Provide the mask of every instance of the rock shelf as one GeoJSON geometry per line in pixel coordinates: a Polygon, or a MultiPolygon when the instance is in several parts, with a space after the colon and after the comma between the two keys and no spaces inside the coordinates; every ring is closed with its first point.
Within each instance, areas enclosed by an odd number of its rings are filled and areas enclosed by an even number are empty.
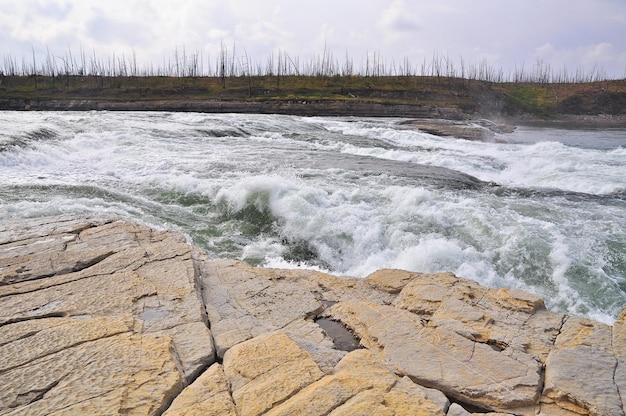
{"type": "Polygon", "coordinates": [[[506,414],[525,415],[625,415],[621,392],[626,391],[626,310],[612,326],[547,310],[542,299],[517,289],[491,289],[449,273],[423,274],[397,270],[381,270],[363,279],[341,278],[314,271],[255,268],[233,260],[212,260],[175,232],[157,230],[113,217],[81,218],[62,216],[0,223],[0,392],[0,415],[57,414],[218,415],[331,415],[380,414],[434,415],[506,414]]]}

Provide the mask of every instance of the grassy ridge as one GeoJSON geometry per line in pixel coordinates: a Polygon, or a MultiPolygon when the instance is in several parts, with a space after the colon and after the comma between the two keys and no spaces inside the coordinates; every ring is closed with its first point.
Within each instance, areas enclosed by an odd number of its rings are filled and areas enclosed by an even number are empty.
{"type": "Polygon", "coordinates": [[[467,114],[489,114],[498,113],[506,115],[530,114],[541,118],[550,119],[563,114],[584,115],[626,115],[626,80],[612,80],[583,83],[562,83],[514,82],[500,83],[449,77],[421,76],[384,76],[376,77],[337,75],[331,76],[251,76],[203,77],[59,75],[54,77],[38,75],[22,76],[2,75],[0,79],[0,99],[25,100],[92,100],[145,102],[150,101],[184,100],[189,102],[210,100],[254,102],[265,101],[308,101],[312,102],[337,101],[411,105],[435,108],[440,107],[456,109],[467,114]]]}

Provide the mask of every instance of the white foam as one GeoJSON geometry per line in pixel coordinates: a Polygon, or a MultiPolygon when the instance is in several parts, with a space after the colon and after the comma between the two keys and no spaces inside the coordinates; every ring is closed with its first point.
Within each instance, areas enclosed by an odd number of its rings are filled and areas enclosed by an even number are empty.
{"type": "MultiPolygon", "coordinates": [[[[626,175],[626,164],[622,160],[623,148],[604,150],[568,146],[558,142],[550,141],[527,144],[488,143],[433,136],[415,130],[388,128],[358,128],[354,126],[337,123],[329,129],[348,135],[355,135],[379,139],[381,144],[392,143],[400,147],[393,149],[382,147],[366,147],[354,145],[348,142],[341,148],[344,153],[369,156],[401,161],[440,166],[464,172],[485,181],[495,182],[504,185],[522,187],[538,187],[596,194],[607,194],[623,187],[623,179],[626,175]]],[[[559,137],[553,134],[550,138],[559,137]]]]}

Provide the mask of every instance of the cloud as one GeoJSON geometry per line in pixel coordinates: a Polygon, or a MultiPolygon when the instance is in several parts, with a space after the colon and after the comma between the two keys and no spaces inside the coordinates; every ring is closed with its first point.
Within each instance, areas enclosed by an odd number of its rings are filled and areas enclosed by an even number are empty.
{"type": "Polygon", "coordinates": [[[92,50],[104,60],[134,50],[139,61],[159,65],[178,48],[191,52],[200,52],[206,57],[218,55],[222,43],[243,53],[244,47],[252,61],[263,63],[279,48],[304,62],[326,50],[341,60],[346,54],[357,63],[373,51],[388,63],[409,60],[414,67],[431,60],[434,55],[450,57],[459,66],[461,56],[466,65],[479,63],[484,59],[495,68],[502,66],[505,72],[524,64],[532,66],[539,58],[560,69],[565,64],[573,69],[598,63],[615,76],[624,76],[626,47],[620,40],[626,38],[626,14],[622,0],[554,0],[543,2],[536,0],[473,0],[441,0],[434,2],[407,0],[372,0],[365,4],[357,0],[275,0],[264,2],[256,0],[130,0],[0,0],[0,54],[29,58],[32,49],[46,53],[46,47],[55,55],[63,55],[68,48],[92,50]]]}
{"type": "Polygon", "coordinates": [[[119,20],[103,15],[96,15],[86,23],[86,34],[93,39],[97,39],[99,43],[114,43],[131,46],[134,45],[142,45],[146,43],[150,40],[149,32],[149,28],[140,22],[134,21],[127,21],[119,20]]]}
{"type": "Polygon", "coordinates": [[[388,8],[383,10],[380,22],[380,26],[385,30],[395,33],[416,32],[421,29],[418,19],[409,12],[406,7],[403,0],[395,0],[388,8]]]}
{"type": "Polygon", "coordinates": [[[600,43],[580,45],[558,48],[549,43],[540,46],[535,49],[533,55],[535,62],[541,62],[544,64],[549,64],[555,72],[562,71],[564,67],[571,73],[578,71],[582,71],[587,74],[598,73],[602,76],[607,75],[622,76],[626,75],[626,50],[620,50],[615,44],[608,42],[600,42],[600,43]]]}
{"type": "Polygon", "coordinates": [[[555,49],[553,45],[549,43],[545,43],[545,44],[536,48],[534,52],[538,59],[548,59],[552,57],[555,53],[555,49]]]}
{"type": "Polygon", "coordinates": [[[269,47],[270,49],[278,45],[280,45],[283,40],[294,35],[273,23],[268,21],[261,20],[257,22],[237,24],[235,28],[235,34],[238,39],[244,39],[251,43],[269,47]]]}
{"type": "Polygon", "coordinates": [[[43,15],[56,20],[60,20],[66,18],[70,13],[73,9],[73,4],[68,2],[62,2],[61,4],[53,2],[47,2],[43,4],[38,3],[34,6],[36,10],[34,12],[35,15],[43,15]]]}
{"type": "Polygon", "coordinates": [[[593,62],[597,62],[599,63],[612,61],[618,54],[617,50],[613,44],[605,42],[598,44],[594,45],[590,45],[584,48],[583,47],[582,55],[584,60],[590,63],[593,62]]]}
{"type": "Polygon", "coordinates": [[[0,29],[8,34],[10,38],[21,41],[36,43],[44,43],[48,40],[60,36],[64,33],[68,33],[72,31],[72,26],[67,19],[73,10],[72,4],[59,4],[55,3],[47,4],[23,2],[18,2],[15,7],[7,8],[0,8],[0,29]]]}

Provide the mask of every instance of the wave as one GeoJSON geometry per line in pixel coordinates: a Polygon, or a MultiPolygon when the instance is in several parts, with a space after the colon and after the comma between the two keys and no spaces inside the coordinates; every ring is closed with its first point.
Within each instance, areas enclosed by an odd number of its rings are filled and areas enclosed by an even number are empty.
{"type": "Polygon", "coordinates": [[[194,131],[202,136],[215,138],[234,137],[238,137],[240,138],[245,137],[249,137],[250,133],[242,129],[238,128],[198,128],[194,131]]]}
{"type": "Polygon", "coordinates": [[[610,194],[610,196],[623,200],[626,200],[626,187],[624,188],[617,188],[613,190],[610,194]]]}
{"type": "MultiPolygon", "coordinates": [[[[623,179],[626,175],[626,168],[622,155],[618,149],[607,150],[573,147],[557,142],[542,141],[530,144],[489,143],[431,137],[419,132],[389,129],[378,132],[381,145],[364,145],[347,139],[340,148],[343,153],[447,168],[465,173],[484,181],[513,187],[561,189],[567,191],[595,194],[609,194],[623,186],[623,179]]],[[[360,134],[373,134],[371,130],[363,129],[360,134]]],[[[353,135],[360,130],[350,130],[353,135]]]]}
{"type": "Polygon", "coordinates": [[[502,186],[490,182],[489,187],[485,188],[486,192],[490,192],[498,196],[513,196],[521,198],[548,199],[560,199],[572,202],[607,205],[622,205],[622,201],[626,199],[626,188],[615,187],[605,193],[598,194],[594,193],[576,192],[552,188],[527,188],[502,186]]]}
{"type": "Polygon", "coordinates": [[[41,127],[17,136],[7,136],[0,138],[0,152],[13,151],[21,149],[31,148],[35,144],[39,142],[56,140],[62,137],[60,133],[48,127],[41,127]]]}

